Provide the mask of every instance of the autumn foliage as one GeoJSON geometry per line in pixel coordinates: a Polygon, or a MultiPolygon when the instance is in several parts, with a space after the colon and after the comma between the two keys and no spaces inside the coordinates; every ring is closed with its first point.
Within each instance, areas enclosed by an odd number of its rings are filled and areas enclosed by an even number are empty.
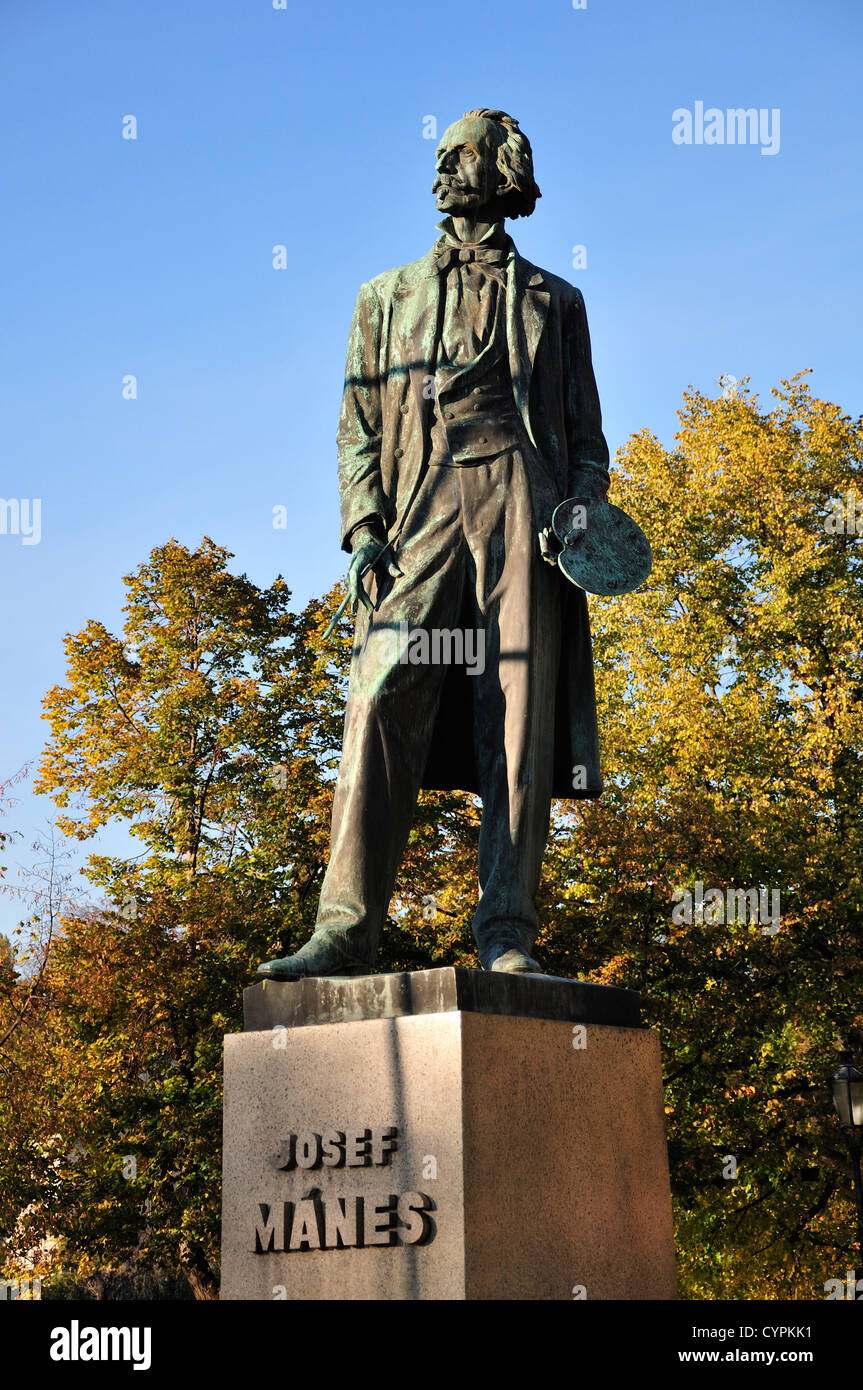
{"type": "MultiPolygon", "coordinates": [[[[863,496],[863,424],[811,396],[803,373],[778,388],[768,411],[744,387],[728,397],[686,393],[673,448],[639,432],[619,452],[610,497],[638,519],[654,545],[654,573],[638,593],[591,604],[606,793],[595,803],[557,803],[541,893],[540,955],[550,972],[639,988],[662,1039],[681,1290],[685,1298],[823,1298],[824,1283],[854,1263],[850,1164],[825,1083],[840,1044],[863,1045],[863,545],[857,533],[830,523],[852,493],[863,496]],[[779,929],[709,911],[683,922],[673,908],[698,883],[720,891],[756,888],[780,893],[779,929]]],[[[0,1261],[9,1275],[33,1267],[60,1290],[124,1271],[174,1296],[217,1296],[222,1034],[241,1028],[241,992],[259,961],[299,944],[311,933],[326,849],[352,633],[346,618],[326,644],[321,635],[341,596],[340,587],[295,614],[281,577],[265,590],[229,570],[230,554],[207,539],[193,552],[170,540],[127,578],[126,623],[119,637],[94,620],[66,640],[67,677],[44,698],[50,732],[37,783],[57,803],[59,828],[74,843],[119,820],[140,844],[135,857],[89,856],[90,905],[56,912],[46,934],[44,901],[21,934],[31,958],[0,954],[0,1261]]],[[[379,969],[477,964],[471,936],[479,805],[469,795],[424,795],[394,897],[379,969]]]]}

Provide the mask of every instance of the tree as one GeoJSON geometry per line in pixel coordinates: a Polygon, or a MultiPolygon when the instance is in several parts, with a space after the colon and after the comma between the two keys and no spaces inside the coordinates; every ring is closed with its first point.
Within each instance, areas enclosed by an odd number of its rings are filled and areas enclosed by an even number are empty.
{"type": "MultiPolygon", "coordinates": [[[[825,1084],[838,1044],[863,1045],[861,667],[863,611],[856,497],[863,497],[863,423],[812,397],[802,373],[779,388],[766,412],[744,384],[733,398],[687,391],[673,448],[640,431],[618,455],[613,496],[642,523],[654,546],[654,573],[638,593],[591,604],[606,792],[598,802],[556,804],[540,904],[544,929],[537,947],[550,972],[639,988],[663,1041],[667,1116],[682,1293],[692,1298],[815,1297],[852,1262],[851,1174],[825,1084]]],[[[0,1093],[1,1148],[24,1156],[0,1173],[0,1242],[7,1264],[52,1234],[68,1269],[162,1271],[207,1298],[217,1290],[222,1034],[240,1028],[240,994],[259,960],[295,948],[311,933],[324,863],[353,629],[346,615],[326,646],[321,635],[342,594],[341,586],[294,615],[281,577],[265,590],[228,572],[229,553],[206,540],[193,552],[171,541],[131,575],[123,638],[94,622],[67,640],[68,680],[45,697],[51,730],[38,785],[56,798],[66,833],[85,840],[119,816],[143,844],[136,860],[91,855],[88,874],[106,902],[63,910],[25,976],[0,979],[0,1093]]],[[[477,963],[469,929],[476,898],[477,800],[469,795],[423,795],[395,891],[379,969],[477,963]]]]}
{"type": "Polygon", "coordinates": [[[193,553],[172,540],[125,580],[128,598],[122,639],[94,621],[67,639],[68,683],[49,692],[44,705],[51,732],[36,787],[54,796],[65,834],[86,840],[116,817],[125,820],[144,848],[134,860],[91,854],[88,877],[106,895],[104,908],[67,914],[46,961],[48,1004],[41,1014],[39,1044],[46,1068],[34,1138],[43,1162],[41,1199],[29,1202],[29,1238],[57,1236],[71,1255],[109,1266],[129,1259],[185,1274],[199,1298],[215,1295],[217,1271],[222,1033],[241,1027],[242,986],[282,933],[305,935],[309,884],[314,882],[330,795],[325,777],[337,743],[337,719],[327,720],[327,672],[314,673],[307,638],[323,608],[314,603],[300,620],[289,612],[289,590],[280,577],[265,591],[227,569],[228,552],[206,539],[193,553]]]}
{"type": "MultiPolygon", "coordinates": [[[[9,1186],[6,1225],[8,1251],[58,1239],[64,1267],[84,1279],[117,1268],[185,1277],[197,1297],[213,1297],[217,1289],[220,1195],[222,1035],[242,1027],[241,994],[260,960],[300,944],[311,932],[327,844],[353,626],[345,617],[327,648],[320,637],[342,594],[340,589],[294,616],[282,578],[264,591],[228,571],[229,553],[206,539],[193,553],[172,540],[127,578],[126,622],[120,638],[94,620],[66,640],[67,679],[44,699],[51,731],[36,787],[53,795],[64,834],[85,841],[114,819],[123,819],[144,848],[133,860],[93,853],[88,859],[88,879],[106,895],[104,907],[68,911],[44,961],[44,999],[28,1038],[39,1059],[38,1105],[26,1107],[29,1182],[20,1174],[9,1186]],[[27,1218],[13,1231],[12,1220],[24,1207],[27,1218]]],[[[465,862],[463,826],[477,821],[471,798],[441,797],[421,810],[395,901],[386,950],[392,968],[447,958],[469,932],[468,896],[458,893],[457,862],[465,862]]]]}
{"type": "Polygon", "coordinates": [[[675,447],[668,451],[646,431],[633,436],[618,459],[613,497],[639,520],[654,544],[654,570],[645,588],[625,598],[592,602],[606,790],[603,798],[559,819],[546,884],[547,958],[552,968],[644,990],[664,1041],[668,1125],[684,1290],[694,1297],[820,1297],[825,1280],[852,1263],[851,1169],[831,1111],[825,1077],[843,1037],[863,1042],[861,1002],[863,798],[863,554],[860,536],[830,527],[839,502],[862,493],[863,425],[810,395],[803,372],[774,391],[776,407],[764,413],[746,387],[733,399],[686,392],[675,447]],[[738,890],[765,889],[755,921],[738,890]],[[719,890],[702,910],[694,910],[697,883],[719,890]],[[779,923],[768,917],[778,893],[779,923]]]}

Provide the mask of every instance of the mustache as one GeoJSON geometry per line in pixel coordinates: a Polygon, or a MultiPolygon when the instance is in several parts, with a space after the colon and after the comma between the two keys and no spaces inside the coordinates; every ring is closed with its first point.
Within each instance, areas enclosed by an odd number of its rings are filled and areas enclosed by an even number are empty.
{"type": "Polygon", "coordinates": [[[467,196],[478,197],[480,196],[477,190],[471,188],[456,178],[445,175],[437,175],[434,180],[431,190],[433,194],[442,189],[463,194],[467,196]]]}

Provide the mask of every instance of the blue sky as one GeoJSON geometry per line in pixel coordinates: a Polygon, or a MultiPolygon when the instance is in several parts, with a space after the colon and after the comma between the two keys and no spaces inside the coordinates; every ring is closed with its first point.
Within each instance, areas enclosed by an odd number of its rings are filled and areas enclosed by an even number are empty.
{"type": "MultiPolygon", "coordinates": [[[[435,236],[431,116],[441,131],[467,108],[496,105],[516,116],[532,143],[542,197],[532,218],[508,224],[523,255],[583,288],[592,333],[594,361],[611,452],[643,426],[670,443],[685,386],[714,391],[720,374],[748,377],[764,398],[779,379],[811,366],[813,389],[855,415],[860,412],[862,8],[857,0],[725,0],[591,0],[579,11],[567,0],[441,0],[435,5],[273,3],[269,0],[4,1],[0,15],[0,120],[3,129],[1,497],[41,500],[41,540],[0,534],[3,666],[0,681],[0,779],[40,752],[47,728],[39,717],[44,690],[64,677],[62,637],[94,617],[119,628],[124,575],[171,535],[194,547],[205,533],[235,553],[234,565],[263,586],[283,572],[299,605],[330,586],[345,568],[338,542],[335,434],[349,318],[358,286],[375,273],[423,255],[435,236]],[[762,155],[760,145],[674,144],[672,112],[703,107],[780,110],[778,153],[762,155]],[[273,530],[273,507],[288,507],[288,528],[273,530]],[[287,269],[273,269],[273,246],[287,247],[287,269]],[[122,399],[126,375],[137,377],[137,400],[122,399]],[[127,115],[137,118],[137,140],[121,138],[127,115]],[[586,247],[586,266],[573,269],[573,246],[586,247]]],[[[30,840],[51,819],[53,804],[22,789],[8,822],[30,840]]],[[[10,930],[21,911],[0,898],[0,930],[10,930]]],[[[28,862],[24,845],[5,859],[28,862]]]]}

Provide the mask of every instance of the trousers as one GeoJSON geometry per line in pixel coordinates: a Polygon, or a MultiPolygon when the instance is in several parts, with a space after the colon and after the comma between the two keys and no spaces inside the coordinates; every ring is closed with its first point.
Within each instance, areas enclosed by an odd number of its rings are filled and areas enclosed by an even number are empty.
{"type": "Polygon", "coordinates": [[[538,464],[527,449],[517,448],[469,466],[430,465],[406,519],[395,556],[403,576],[382,582],[370,616],[361,606],[350,673],[342,756],[334,798],[330,858],[321,889],[315,936],[334,943],[353,960],[372,964],[411,826],[448,665],[405,660],[405,635],[420,629],[429,634],[428,653],[435,655],[434,633],[471,628],[465,648],[478,656],[462,685],[471,701],[474,750],[482,807],[478,852],[479,899],[472,926],[484,967],[494,946],[531,951],[538,931],[535,901],[548,832],[552,781],[555,695],[560,649],[560,574],[541,559],[529,470],[538,464]]]}

